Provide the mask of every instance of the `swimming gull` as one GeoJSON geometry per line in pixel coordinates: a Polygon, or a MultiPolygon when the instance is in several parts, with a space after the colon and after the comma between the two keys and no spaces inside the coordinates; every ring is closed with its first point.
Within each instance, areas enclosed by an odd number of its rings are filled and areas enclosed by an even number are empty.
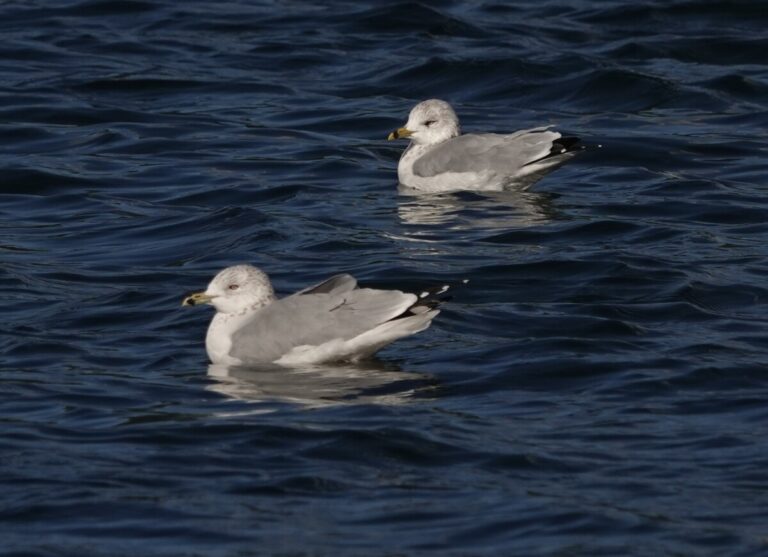
{"type": "Polygon", "coordinates": [[[349,274],[342,274],[278,300],[267,275],[252,265],[236,265],[220,271],[209,284],[206,290],[188,295],[181,304],[185,306],[211,304],[217,309],[207,331],[206,347],[209,358],[214,364],[245,365],[272,363],[294,365],[361,360],[398,339],[425,330],[440,310],[435,309],[446,287],[416,295],[399,291],[358,288],[356,279],[349,274]]]}
{"type": "Polygon", "coordinates": [[[398,182],[407,187],[427,192],[501,190],[508,186],[516,184],[527,186],[572,157],[580,149],[578,137],[564,137],[558,132],[550,130],[548,126],[518,131],[511,134],[482,133],[461,135],[458,118],[450,105],[443,100],[431,99],[417,104],[411,111],[406,125],[389,134],[388,139],[410,138],[411,142],[398,161],[398,182]]]}

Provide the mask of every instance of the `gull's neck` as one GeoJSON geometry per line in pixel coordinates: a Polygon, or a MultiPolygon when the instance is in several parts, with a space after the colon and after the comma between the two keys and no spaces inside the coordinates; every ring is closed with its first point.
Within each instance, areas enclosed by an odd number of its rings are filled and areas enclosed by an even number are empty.
{"type": "Polygon", "coordinates": [[[218,311],[211,320],[206,337],[206,350],[210,359],[213,364],[220,364],[237,365],[243,363],[229,354],[232,344],[232,335],[244,325],[257,311],[273,302],[277,298],[273,295],[261,299],[237,312],[226,313],[218,311]]]}
{"type": "Polygon", "coordinates": [[[413,167],[417,160],[433,148],[443,142],[427,144],[418,144],[411,141],[401,156],[398,165],[398,179],[401,184],[406,184],[413,183],[415,178],[413,167]]]}

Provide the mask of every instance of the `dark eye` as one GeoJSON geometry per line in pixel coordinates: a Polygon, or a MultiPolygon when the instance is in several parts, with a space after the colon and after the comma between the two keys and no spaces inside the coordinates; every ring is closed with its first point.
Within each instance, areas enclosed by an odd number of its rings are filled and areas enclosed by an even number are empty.
{"type": "Polygon", "coordinates": [[[236,290],[240,287],[239,286],[238,284],[232,284],[228,286],[229,291],[230,290],[236,290]]]}
{"type": "Polygon", "coordinates": [[[428,120],[423,123],[423,124],[428,127],[435,123],[437,121],[435,120],[428,120]]]}

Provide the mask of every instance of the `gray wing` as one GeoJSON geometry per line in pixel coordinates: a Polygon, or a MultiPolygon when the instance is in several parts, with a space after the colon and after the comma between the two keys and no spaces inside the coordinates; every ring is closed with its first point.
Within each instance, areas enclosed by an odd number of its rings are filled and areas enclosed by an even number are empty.
{"type": "Polygon", "coordinates": [[[459,136],[436,146],[416,161],[413,167],[414,174],[423,177],[431,177],[447,172],[481,172],[488,171],[511,176],[524,166],[548,155],[555,140],[561,137],[560,133],[548,130],[546,126],[517,132],[509,135],[495,134],[468,134],[459,136]]]}
{"type": "Polygon", "coordinates": [[[415,295],[392,290],[355,289],[348,291],[294,295],[278,300],[256,312],[252,318],[233,334],[230,354],[245,363],[270,362],[275,361],[295,347],[303,345],[316,346],[335,339],[348,340],[400,315],[418,301],[415,295]]]}
{"type": "Polygon", "coordinates": [[[293,295],[300,295],[324,293],[336,293],[349,291],[355,289],[357,285],[357,280],[352,276],[348,274],[338,274],[316,285],[308,287],[297,292],[293,295]]]}

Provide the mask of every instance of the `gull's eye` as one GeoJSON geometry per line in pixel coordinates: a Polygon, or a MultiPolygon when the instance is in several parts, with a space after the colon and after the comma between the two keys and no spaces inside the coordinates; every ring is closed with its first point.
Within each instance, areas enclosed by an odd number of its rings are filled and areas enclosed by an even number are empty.
{"type": "Polygon", "coordinates": [[[232,284],[228,286],[229,291],[230,290],[234,290],[233,291],[238,289],[239,287],[239,285],[237,284],[232,284]]]}
{"type": "Polygon", "coordinates": [[[423,123],[423,124],[428,127],[435,123],[437,121],[435,120],[428,120],[423,123]]]}

